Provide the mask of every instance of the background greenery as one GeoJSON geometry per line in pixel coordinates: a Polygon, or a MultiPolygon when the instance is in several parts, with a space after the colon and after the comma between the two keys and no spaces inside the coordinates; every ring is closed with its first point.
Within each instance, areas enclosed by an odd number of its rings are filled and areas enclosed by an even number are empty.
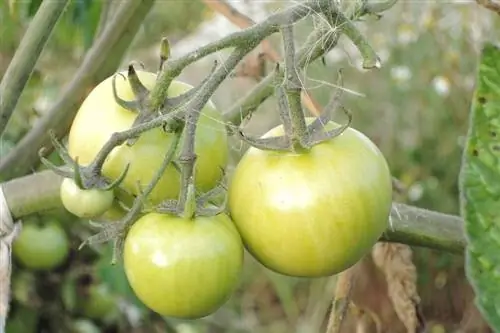
{"type": "MultiPolygon", "coordinates": [[[[479,50],[484,40],[497,41],[498,21],[490,13],[471,2],[462,4],[401,1],[379,20],[357,23],[384,62],[381,71],[361,72],[359,55],[347,39],[341,39],[339,46],[326,57],[326,65],[319,62],[308,65],[306,85],[322,105],[329,99],[339,66],[344,68],[344,86],[355,93],[345,93],[346,105],[354,114],[353,127],[364,132],[377,143],[387,158],[394,176],[401,180],[408,190],[398,200],[442,212],[458,214],[458,176],[479,50]]],[[[63,224],[72,240],[73,250],[67,263],[53,272],[34,273],[15,263],[13,305],[6,332],[183,332],[318,332],[324,326],[334,287],[334,278],[309,280],[287,278],[273,274],[248,257],[243,279],[237,293],[218,313],[199,321],[188,322],[158,317],[144,308],[131,293],[120,267],[109,266],[110,250],[107,246],[75,251],[81,241],[91,233],[88,224],[61,211],[39,217],[43,219],[56,218],[63,224]],[[92,319],[78,304],[93,286],[102,286],[114,301],[106,318],[92,319]]],[[[99,22],[102,1],[80,0],[71,2],[22,97],[16,113],[0,143],[0,159],[47,108],[77,67],[91,43],[99,22]]],[[[421,249],[414,249],[414,261],[418,270],[418,288],[426,318],[444,332],[454,332],[459,328],[473,332],[488,332],[472,305],[470,289],[463,276],[463,258],[421,249]]],[[[174,55],[189,47],[193,49],[219,36],[208,34],[204,24],[217,22],[218,32],[223,35],[236,28],[222,17],[218,17],[199,0],[180,1],[158,1],[144,23],[123,64],[132,59],[143,61],[148,68],[156,69],[159,39],[166,35],[173,44],[174,55]]],[[[0,1],[0,76],[4,72],[40,0],[18,1],[0,1]]],[[[391,304],[380,300],[387,295],[387,283],[368,258],[359,264],[366,274],[369,285],[360,284],[357,305],[374,313],[386,326],[385,332],[404,332],[391,304]]],[[[250,78],[237,78],[223,84],[213,98],[224,111],[254,83],[250,78]]],[[[249,132],[262,133],[279,122],[271,98],[256,113],[248,127],[249,132]]],[[[204,61],[187,69],[180,77],[191,83],[197,83],[209,69],[210,61],[204,61]]],[[[239,6],[272,11],[290,4],[282,0],[245,4],[239,6]]],[[[301,22],[298,37],[303,39],[313,26],[311,21],[301,22]]],[[[235,157],[241,155],[246,147],[235,141],[232,146],[235,157]]],[[[279,47],[279,38],[272,42],[279,47]]]]}

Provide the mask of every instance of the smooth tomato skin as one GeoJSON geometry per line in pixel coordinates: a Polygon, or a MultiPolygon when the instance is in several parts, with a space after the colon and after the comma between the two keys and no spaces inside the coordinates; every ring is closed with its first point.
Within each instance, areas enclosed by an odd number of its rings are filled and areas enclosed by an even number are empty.
{"type": "Polygon", "coordinates": [[[83,218],[90,218],[97,217],[103,214],[112,207],[114,199],[114,194],[112,190],[107,191],[96,189],[80,189],[72,178],[64,178],[61,184],[60,191],[61,200],[65,208],[74,215],[83,218]]]}
{"type": "Polygon", "coordinates": [[[64,229],[55,221],[50,220],[41,225],[34,223],[24,223],[20,233],[14,242],[12,250],[16,259],[26,267],[33,270],[50,270],[55,268],[62,264],[66,259],[69,253],[70,249],[69,239],[64,229]]]}
{"type": "Polygon", "coordinates": [[[98,320],[106,317],[112,313],[117,309],[116,300],[105,284],[91,285],[88,291],[89,293],[85,298],[82,303],[82,312],[85,317],[98,320]]]}
{"type": "MultiPolygon", "coordinates": [[[[284,275],[303,277],[318,277],[336,274],[350,267],[367,254],[387,227],[392,200],[392,188],[390,171],[386,161],[379,149],[364,135],[350,127],[342,135],[314,147],[305,154],[263,151],[250,147],[236,167],[229,187],[228,202],[231,217],[240,233],[246,247],[257,260],[269,269],[284,275]]],[[[283,126],[279,126],[266,133],[264,137],[283,135],[283,126]]],[[[340,125],[331,122],[327,128],[333,128],[340,125]]]]}
{"type": "Polygon", "coordinates": [[[126,237],[123,254],[125,272],[131,287],[139,299],[148,307],[161,315],[186,319],[194,319],[206,316],[214,312],[227,301],[238,284],[243,263],[243,245],[240,237],[232,222],[226,214],[220,214],[214,217],[196,217],[192,220],[158,213],[150,213],[137,220],[130,229],[126,237]]]}
{"type": "MultiPolygon", "coordinates": [[[[68,138],[68,152],[74,158],[78,157],[79,164],[88,165],[113,133],[130,129],[138,113],[124,109],[115,102],[112,92],[112,77],[109,77],[95,87],[82,104],[72,124],[68,138]]],[[[162,128],[156,128],[142,134],[133,146],[129,147],[125,144],[115,148],[108,157],[102,170],[104,176],[114,180],[118,178],[123,171],[127,163],[131,163],[128,173],[120,187],[133,195],[139,195],[138,181],[143,189],[147,186],[159,168],[172,142],[173,134],[164,132],[162,128]]],[[[195,169],[195,178],[197,188],[202,191],[207,191],[216,186],[222,175],[221,168],[225,167],[228,160],[228,140],[225,125],[221,114],[210,100],[203,109],[197,127],[195,143],[195,151],[197,158],[195,169]]],[[[171,164],[166,171],[147,199],[151,204],[156,205],[166,199],[176,199],[180,189],[180,177],[178,172],[171,164]]],[[[135,99],[128,82],[119,75],[116,79],[117,94],[120,98],[129,101],[135,99]]],[[[169,89],[169,96],[174,97],[189,90],[191,86],[180,81],[173,81],[169,89]]],[[[139,70],[138,75],[142,83],[150,90],[154,87],[156,80],[156,74],[139,70]]],[[[182,144],[182,140],[178,150],[178,155],[182,144]]]]}

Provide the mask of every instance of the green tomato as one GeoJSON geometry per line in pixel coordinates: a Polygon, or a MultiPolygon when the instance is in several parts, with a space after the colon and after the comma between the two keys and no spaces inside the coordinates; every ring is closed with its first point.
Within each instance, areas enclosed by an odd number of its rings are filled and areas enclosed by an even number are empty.
{"type": "Polygon", "coordinates": [[[100,333],[101,331],[98,326],[93,323],[92,321],[84,319],[77,319],[73,321],[71,333],[100,333]]]}
{"type": "MultiPolygon", "coordinates": [[[[79,163],[85,165],[91,163],[101,148],[106,143],[113,133],[130,129],[137,116],[137,112],[126,110],[114,100],[112,88],[112,77],[109,77],[94,88],[82,104],[73,122],[68,139],[68,152],[74,158],[78,157],[79,163]]],[[[125,144],[115,148],[108,157],[102,169],[102,174],[109,179],[116,180],[124,170],[127,164],[131,163],[127,175],[121,185],[122,189],[133,195],[140,195],[140,190],[147,186],[156,173],[172,143],[173,135],[165,132],[162,128],[156,128],[143,133],[131,148],[125,144]]],[[[210,100],[202,110],[196,131],[195,150],[197,157],[195,169],[196,187],[201,191],[207,191],[216,186],[222,177],[222,169],[228,161],[228,140],[225,125],[222,116],[210,100]]],[[[171,164],[148,197],[149,203],[156,205],[166,199],[177,199],[180,189],[180,174],[171,164]]],[[[119,76],[116,79],[117,94],[120,98],[129,101],[135,98],[127,80],[119,76]]],[[[180,81],[173,81],[168,92],[170,97],[175,97],[189,90],[191,86],[180,81]]],[[[138,71],[138,75],[141,81],[148,89],[152,89],[156,82],[156,74],[142,71],[138,71]]]]}
{"type": "Polygon", "coordinates": [[[240,236],[228,216],[224,214],[210,217],[196,217],[191,220],[159,213],[149,213],[135,222],[126,236],[123,255],[125,272],[131,287],[137,296],[147,307],[164,316],[188,319],[201,318],[214,312],[226,302],[238,284],[243,263],[243,247],[240,236]]]}
{"type": "MultiPolygon", "coordinates": [[[[246,248],[262,264],[275,272],[295,277],[318,277],[336,274],[349,268],[370,251],[387,227],[392,201],[392,190],[391,175],[385,158],[376,146],[363,133],[349,127],[342,135],[317,145],[303,153],[265,151],[251,147],[246,153],[235,168],[228,193],[228,205],[231,217],[240,233],[246,248]]],[[[283,127],[279,126],[266,133],[264,137],[283,135],[283,127]]],[[[330,122],[326,129],[332,129],[340,125],[330,122]]],[[[309,123],[314,119],[308,118],[309,123]]]]}
{"type": "Polygon", "coordinates": [[[105,284],[100,284],[96,285],[91,285],[88,290],[88,294],[85,298],[82,303],[82,312],[87,318],[99,320],[104,318],[113,313],[113,311],[117,309],[116,300],[111,293],[105,284]]]}
{"type": "Polygon", "coordinates": [[[114,196],[113,190],[106,191],[98,189],[82,189],[70,178],[64,178],[61,184],[60,191],[60,196],[64,207],[73,214],[81,218],[90,218],[97,217],[103,214],[111,208],[113,204],[114,196]]]}
{"type": "Polygon", "coordinates": [[[50,220],[42,224],[34,223],[24,223],[20,233],[14,242],[12,251],[15,258],[26,267],[33,270],[50,270],[55,268],[62,264],[69,255],[70,247],[68,236],[63,228],[55,220],[50,220]]]}

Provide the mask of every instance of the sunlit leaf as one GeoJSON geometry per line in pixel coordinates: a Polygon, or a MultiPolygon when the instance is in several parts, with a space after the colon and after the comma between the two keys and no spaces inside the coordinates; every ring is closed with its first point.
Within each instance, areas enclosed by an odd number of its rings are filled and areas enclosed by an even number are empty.
{"type": "Polygon", "coordinates": [[[468,278],[475,290],[478,307],[492,327],[494,331],[500,331],[500,60],[500,49],[488,43],[482,50],[475,91],[473,98],[467,142],[464,150],[460,184],[462,214],[465,220],[465,229],[468,240],[468,245],[466,251],[466,270],[468,278]]]}

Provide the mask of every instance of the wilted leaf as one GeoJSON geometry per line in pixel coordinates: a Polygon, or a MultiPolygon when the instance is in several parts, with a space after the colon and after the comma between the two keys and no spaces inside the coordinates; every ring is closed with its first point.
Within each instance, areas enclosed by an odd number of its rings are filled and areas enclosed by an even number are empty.
{"type": "Polygon", "coordinates": [[[460,181],[461,203],[461,213],[465,220],[465,229],[468,240],[466,252],[466,270],[468,278],[476,292],[476,303],[487,320],[495,331],[500,331],[500,176],[500,49],[490,44],[486,44],[482,51],[475,91],[472,104],[467,142],[464,150],[460,181]]]}
{"type": "Polygon", "coordinates": [[[420,300],[417,290],[417,273],[416,268],[412,260],[412,251],[410,247],[404,244],[386,243],[378,243],[373,247],[372,256],[375,264],[384,274],[386,279],[389,297],[399,318],[404,325],[409,333],[413,333],[418,332],[423,326],[418,311],[420,300]]]}

